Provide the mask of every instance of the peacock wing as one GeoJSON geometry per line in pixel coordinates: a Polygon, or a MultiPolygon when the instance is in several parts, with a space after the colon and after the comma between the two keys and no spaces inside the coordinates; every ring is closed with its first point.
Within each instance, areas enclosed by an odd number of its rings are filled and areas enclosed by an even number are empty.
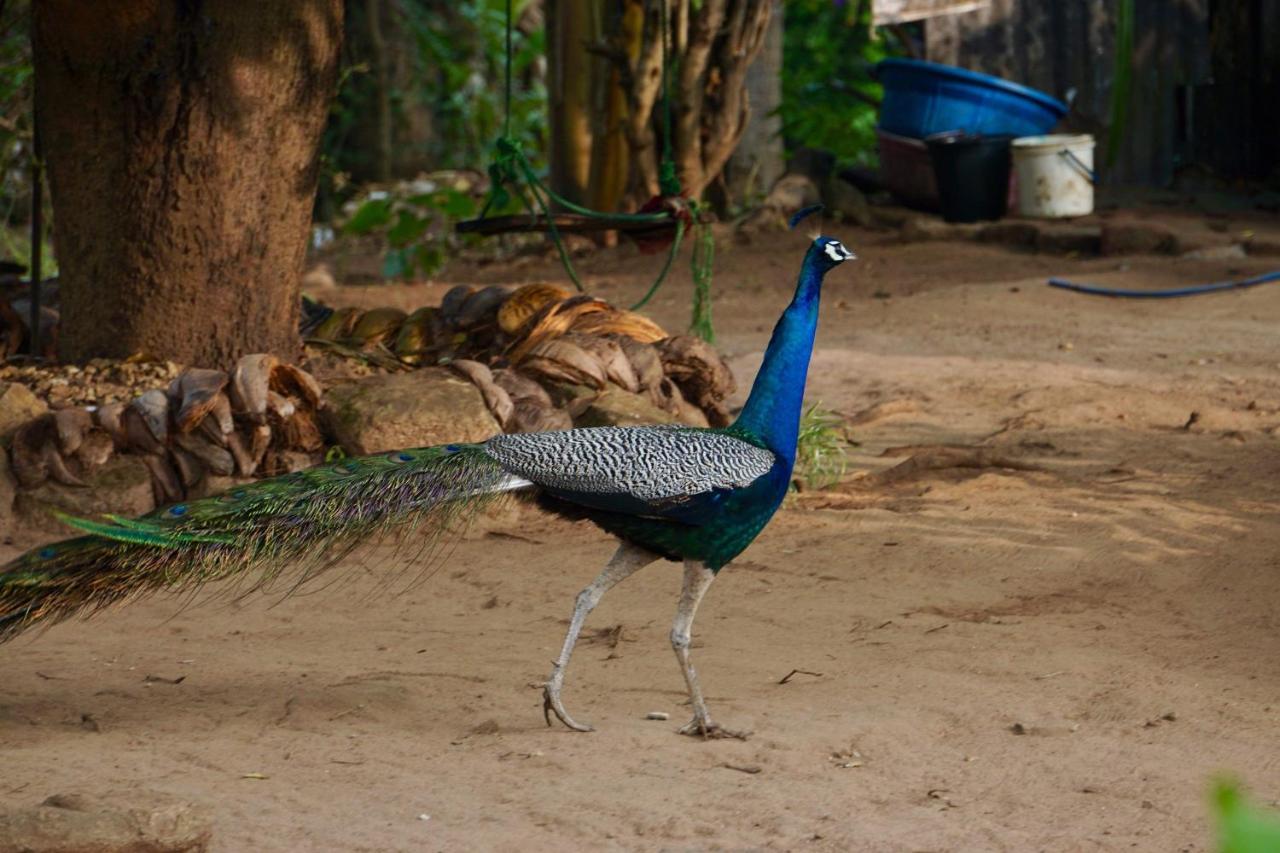
{"type": "Polygon", "coordinates": [[[482,447],[507,472],[529,481],[562,498],[599,509],[643,515],[697,516],[689,510],[717,500],[736,489],[745,488],[771,470],[778,460],[774,453],[719,430],[656,426],[652,427],[601,427],[552,432],[511,434],[492,437],[482,447]]]}

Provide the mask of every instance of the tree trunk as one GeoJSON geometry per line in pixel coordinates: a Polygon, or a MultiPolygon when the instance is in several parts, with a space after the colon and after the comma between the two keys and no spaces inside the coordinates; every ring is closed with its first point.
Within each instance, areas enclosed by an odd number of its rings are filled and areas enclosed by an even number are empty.
{"type": "Polygon", "coordinates": [[[782,101],[781,81],[783,57],[784,0],[773,0],[773,6],[760,57],[746,72],[745,89],[752,109],[741,140],[731,157],[728,170],[728,191],[733,202],[749,204],[767,193],[786,169],[781,117],[777,113],[782,101]]]}
{"type": "Polygon", "coordinates": [[[226,367],[245,352],[268,351],[292,357],[298,353],[299,290],[318,170],[318,143],[336,82],[343,0],[295,0],[286,4],[254,0],[137,0],[128,4],[34,0],[32,38],[40,101],[38,113],[55,215],[54,234],[61,274],[61,356],[76,362],[95,356],[124,357],[137,353],[201,366],[226,367]]]}
{"type": "Polygon", "coordinates": [[[591,116],[591,73],[594,62],[586,47],[593,35],[592,25],[594,0],[554,0],[548,4],[547,27],[549,126],[550,143],[549,148],[550,185],[553,190],[579,205],[587,202],[592,142],[591,116]]]}

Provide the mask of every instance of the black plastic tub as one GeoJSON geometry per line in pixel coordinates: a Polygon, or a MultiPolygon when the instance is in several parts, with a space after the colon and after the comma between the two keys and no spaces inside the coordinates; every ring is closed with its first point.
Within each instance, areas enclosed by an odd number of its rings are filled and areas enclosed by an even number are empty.
{"type": "Polygon", "coordinates": [[[925,139],[934,171],[943,218],[950,222],[971,222],[1000,219],[1007,211],[1011,162],[1010,144],[1013,137],[1006,135],[983,136],[943,133],[925,139]]]}

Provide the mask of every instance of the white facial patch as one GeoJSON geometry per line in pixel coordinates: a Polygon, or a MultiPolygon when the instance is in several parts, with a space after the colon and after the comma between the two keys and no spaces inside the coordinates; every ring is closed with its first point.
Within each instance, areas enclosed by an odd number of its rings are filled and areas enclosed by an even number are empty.
{"type": "Polygon", "coordinates": [[[854,254],[847,249],[838,241],[833,241],[826,244],[824,248],[826,254],[832,261],[838,263],[853,258],[854,254]]]}

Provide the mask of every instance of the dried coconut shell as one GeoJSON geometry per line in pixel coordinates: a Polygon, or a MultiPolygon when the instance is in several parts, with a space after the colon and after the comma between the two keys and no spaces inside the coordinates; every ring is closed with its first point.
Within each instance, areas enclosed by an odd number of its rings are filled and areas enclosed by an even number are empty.
{"type": "Polygon", "coordinates": [[[310,336],[312,338],[330,341],[337,341],[349,338],[360,316],[360,311],[356,308],[349,307],[336,310],[317,326],[310,336]]]}
{"type": "Polygon", "coordinates": [[[457,285],[445,293],[439,309],[441,317],[446,326],[451,328],[458,326],[458,319],[465,303],[477,289],[468,285],[457,285]]]}
{"type": "Polygon", "coordinates": [[[433,307],[419,308],[407,317],[401,326],[394,345],[394,352],[401,361],[413,365],[421,364],[427,353],[444,334],[439,309],[433,307]]]}
{"type": "Polygon", "coordinates": [[[458,312],[454,325],[462,330],[496,322],[496,315],[501,305],[507,300],[509,291],[504,287],[494,285],[487,287],[469,296],[463,303],[458,312]]]}
{"type": "Polygon", "coordinates": [[[75,460],[83,471],[91,471],[104,465],[111,457],[115,450],[113,440],[105,430],[95,427],[87,432],[74,454],[75,460]]]}
{"type": "Polygon", "coordinates": [[[391,341],[397,334],[401,325],[407,317],[405,311],[392,307],[381,307],[362,312],[359,316],[347,338],[359,345],[370,345],[391,341]]]}
{"type": "Polygon", "coordinates": [[[572,296],[571,292],[558,286],[549,284],[530,284],[519,288],[507,298],[498,310],[497,321],[499,328],[508,335],[516,335],[537,312],[548,304],[562,302],[572,296]]]}
{"type": "Polygon", "coordinates": [[[615,341],[626,356],[636,376],[641,389],[649,391],[655,402],[659,402],[660,393],[656,393],[661,382],[666,377],[659,352],[653,345],[640,342],[630,337],[615,335],[608,338],[615,341]]]}

